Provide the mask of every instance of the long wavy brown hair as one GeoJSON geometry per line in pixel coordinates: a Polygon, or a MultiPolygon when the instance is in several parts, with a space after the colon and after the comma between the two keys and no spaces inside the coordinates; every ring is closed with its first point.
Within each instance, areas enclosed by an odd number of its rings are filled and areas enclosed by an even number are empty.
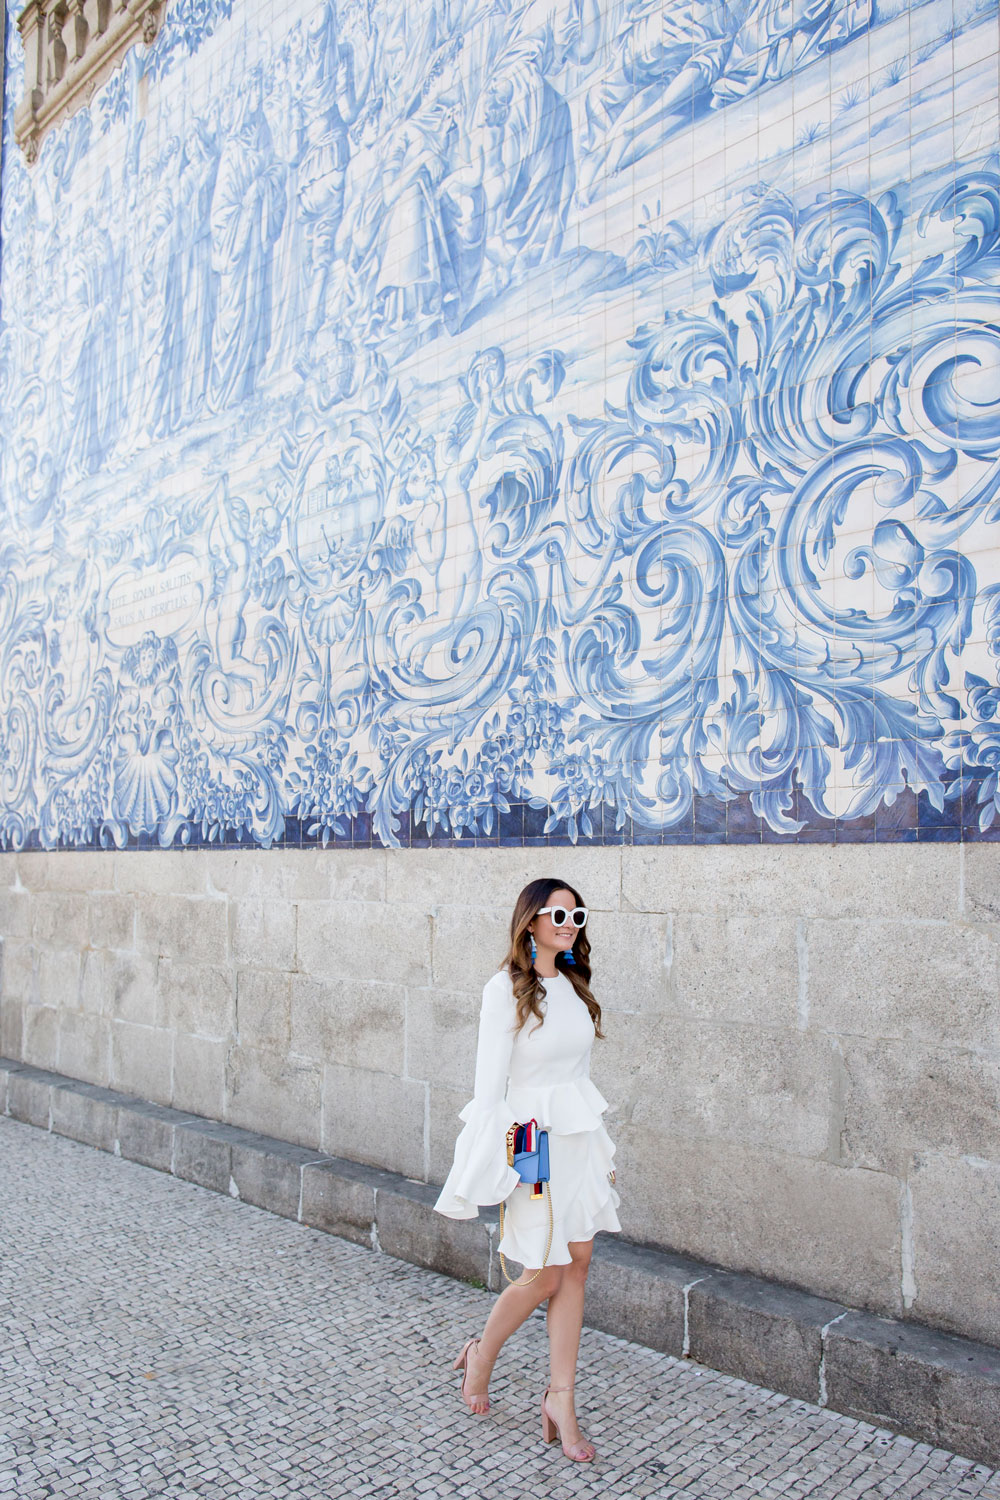
{"type": "MultiPolygon", "coordinates": [[[[552,893],[558,890],[570,891],[575,905],[586,905],[578,891],[566,881],[554,878],[540,878],[529,883],[518,896],[512,917],[510,945],[502,966],[510,974],[517,1008],[517,1029],[521,1029],[532,1015],[540,1025],[545,1017],[540,1007],[546,991],[532,963],[530,925],[542,907],[549,905],[552,893]]],[[[590,944],[585,927],[578,930],[571,951],[575,963],[569,965],[561,952],[556,959],[557,972],[565,974],[587,1007],[593,1021],[596,1038],[605,1038],[601,1026],[601,1008],[591,992],[590,944]]]]}

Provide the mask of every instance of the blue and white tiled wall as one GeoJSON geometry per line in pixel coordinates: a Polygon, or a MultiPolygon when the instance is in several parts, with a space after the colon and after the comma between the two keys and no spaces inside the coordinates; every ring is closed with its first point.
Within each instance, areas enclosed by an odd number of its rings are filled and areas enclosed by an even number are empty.
{"type": "Polygon", "coordinates": [[[869,841],[1000,836],[1000,189],[996,0],[393,0],[172,0],[162,29],[25,166],[10,132],[23,72],[16,26],[8,21],[0,346],[0,836],[5,846],[279,843],[869,841]]]}

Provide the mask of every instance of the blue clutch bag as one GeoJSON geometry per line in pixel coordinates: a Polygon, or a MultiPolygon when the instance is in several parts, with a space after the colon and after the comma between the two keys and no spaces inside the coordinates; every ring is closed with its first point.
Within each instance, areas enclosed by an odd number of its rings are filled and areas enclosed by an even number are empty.
{"type": "MultiPolygon", "coordinates": [[[[522,1182],[531,1185],[531,1199],[548,1196],[548,1236],[541,1267],[526,1281],[519,1281],[519,1285],[527,1285],[538,1277],[547,1264],[553,1237],[553,1214],[549,1176],[549,1150],[548,1131],[538,1129],[537,1120],[533,1119],[524,1124],[513,1123],[506,1134],[507,1163],[514,1168],[522,1182]]],[[[511,1282],[515,1279],[508,1273],[505,1255],[500,1249],[500,1262],[504,1277],[511,1282]]],[[[501,1244],[504,1235],[505,1219],[504,1203],[500,1203],[500,1222],[501,1244]]]]}
{"type": "Polygon", "coordinates": [[[537,1121],[533,1119],[525,1124],[515,1124],[510,1127],[507,1136],[507,1163],[514,1168],[523,1182],[533,1184],[540,1192],[540,1185],[549,1180],[549,1150],[548,1131],[538,1129],[537,1121]]]}

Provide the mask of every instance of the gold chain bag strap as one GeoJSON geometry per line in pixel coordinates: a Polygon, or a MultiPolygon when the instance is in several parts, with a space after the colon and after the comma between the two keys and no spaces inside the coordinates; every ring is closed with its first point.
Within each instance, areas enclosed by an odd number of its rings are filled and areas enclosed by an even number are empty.
{"type": "MultiPolygon", "coordinates": [[[[532,1283],[546,1266],[553,1239],[553,1215],[550,1183],[547,1177],[542,1184],[547,1198],[549,1223],[547,1241],[541,1267],[526,1281],[517,1281],[519,1285],[526,1286],[532,1283]]],[[[506,1140],[507,1160],[509,1166],[514,1166],[516,1133],[519,1127],[516,1121],[508,1130],[506,1140]]],[[[508,1271],[504,1253],[500,1251],[501,1268],[507,1281],[514,1284],[515,1280],[508,1271]]],[[[505,1207],[503,1201],[500,1205],[500,1220],[501,1242],[503,1237],[505,1217],[504,1211],[505,1207]]]]}

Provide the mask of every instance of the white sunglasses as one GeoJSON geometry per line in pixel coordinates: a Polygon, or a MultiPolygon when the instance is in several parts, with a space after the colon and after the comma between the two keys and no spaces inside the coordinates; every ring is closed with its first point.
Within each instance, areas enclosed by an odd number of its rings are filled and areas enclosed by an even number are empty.
{"type": "Polygon", "coordinates": [[[588,909],[581,906],[571,909],[560,906],[550,906],[540,908],[536,915],[550,914],[554,926],[561,927],[569,921],[578,929],[584,928],[588,917],[588,909]]]}

